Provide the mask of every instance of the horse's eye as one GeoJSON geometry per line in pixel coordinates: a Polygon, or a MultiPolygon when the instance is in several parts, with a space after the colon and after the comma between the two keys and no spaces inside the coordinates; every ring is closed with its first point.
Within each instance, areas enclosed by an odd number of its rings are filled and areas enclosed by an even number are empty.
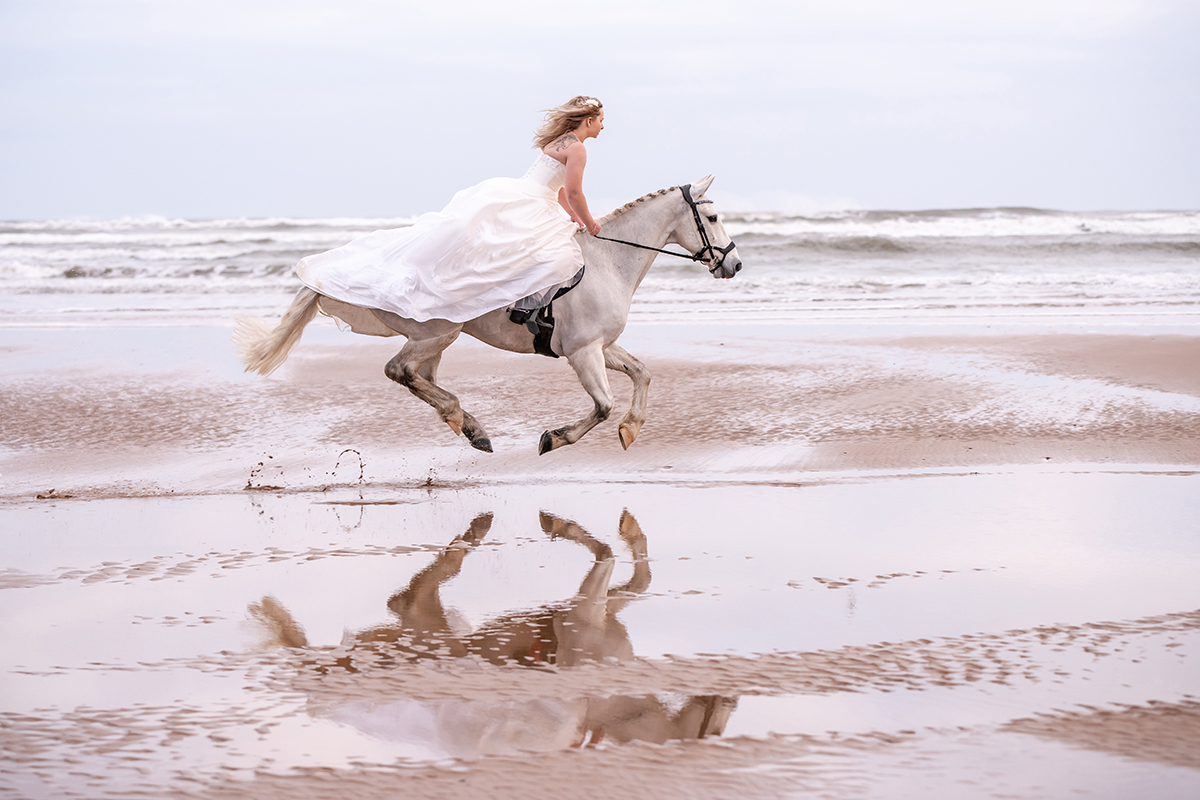
{"type": "Polygon", "coordinates": [[[715,224],[718,220],[718,216],[716,215],[712,215],[707,217],[708,221],[715,224]]]}

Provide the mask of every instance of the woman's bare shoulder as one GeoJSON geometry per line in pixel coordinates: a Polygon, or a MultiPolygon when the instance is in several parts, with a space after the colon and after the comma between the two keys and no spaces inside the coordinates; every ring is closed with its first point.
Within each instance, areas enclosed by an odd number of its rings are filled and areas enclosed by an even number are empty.
{"type": "Polygon", "coordinates": [[[573,132],[567,132],[542,148],[542,152],[551,157],[565,164],[569,157],[584,149],[583,144],[573,132]]]}

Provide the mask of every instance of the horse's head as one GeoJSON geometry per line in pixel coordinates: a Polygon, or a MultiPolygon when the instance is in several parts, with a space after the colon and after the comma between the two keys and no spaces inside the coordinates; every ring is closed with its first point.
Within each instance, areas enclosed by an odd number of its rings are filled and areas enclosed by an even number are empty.
{"type": "Polygon", "coordinates": [[[694,254],[694,258],[704,264],[715,278],[729,279],[742,269],[742,261],[732,240],[726,232],[720,215],[705,194],[713,180],[713,175],[708,175],[694,183],[679,187],[684,205],[676,226],[672,232],[672,239],[694,254]]]}

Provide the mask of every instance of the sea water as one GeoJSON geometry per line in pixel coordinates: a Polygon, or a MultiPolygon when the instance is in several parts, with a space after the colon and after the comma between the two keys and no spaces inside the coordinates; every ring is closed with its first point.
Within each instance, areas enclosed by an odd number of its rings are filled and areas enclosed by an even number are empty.
{"type": "MultiPolygon", "coordinates": [[[[723,213],[725,228],[737,243],[745,268],[733,281],[713,281],[701,264],[661,255],[634,298],[632,321],[732,321],[821,322],[844,320],[941,321],[993,319],[1128,320],[1141,324],[1188,327],[1200,320],[1200,211],[1068,212],[1021,208],[917,211],[843,211],[805,216],[776,213],[723,213]]],[[[103,220],[0,221],[0,326],[70,326],[119,322],[133,324],[214,323],[242,313],[276,314],[299,285],[292,271],[300,257],[339,246],[365,232],[411,225],[412,218],[243,219],[191,220],[144,217],[103,220]]]]}

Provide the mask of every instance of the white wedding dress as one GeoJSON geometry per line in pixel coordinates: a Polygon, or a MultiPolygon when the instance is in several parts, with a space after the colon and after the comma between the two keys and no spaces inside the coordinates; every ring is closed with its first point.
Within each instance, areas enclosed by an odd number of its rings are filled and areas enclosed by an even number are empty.
{"type": "Polygon", "coordinates": [[[551,289],[570,284],[584,266],[581,251],[575,237],[578,227],[557,202],[558,191],[565,184],[565,166],[543,152],[521,179],[493,178],[457,193],[442,211],[423,214],[409,227],[377,231],[360,237],[339,248],[303,258],[295,267],[302,284],[327,297],[366,309],[381,309],[418,322],[438,318],[462,323],[493,310],[516,305],[525,308],[540,306],[551,289]]]}

